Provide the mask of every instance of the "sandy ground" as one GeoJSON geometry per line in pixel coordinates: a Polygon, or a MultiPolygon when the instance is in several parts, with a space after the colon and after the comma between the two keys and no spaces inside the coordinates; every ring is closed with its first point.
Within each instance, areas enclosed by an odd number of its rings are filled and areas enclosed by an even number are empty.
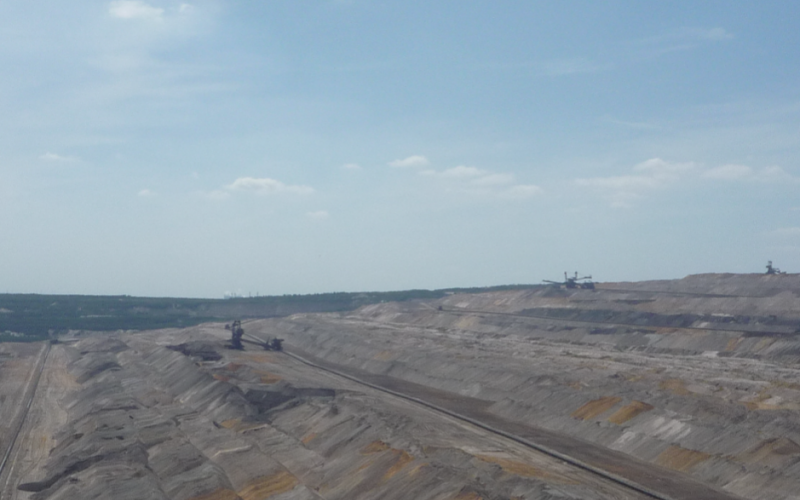
{"type": "MultiPolygon", "coordinates": [[[[675,281],[600,285],[596,291],[545,289],[448,296],[438,301],[372,305],[348,314],[306,314],[244,323],[248,335],[285,338],[286,349],[366,381],[447,408],[511,434],[528,439],[676,498],[787,500],[800,498],[800,340],[800,280],[797,276],[703,275],[675,281]]],[[[0,477],[1,498],[32,500],[83,498],[210,500],[373,500],[513,500],[643,498],[623,487],[476,426],[304,364],[285,355],[249,346],[243,353],[224,348],[228,334],[220,323],[186,329],[100,336],[53,346],[6,473],[0,477]]],[[[6,444],[18,415],[43,345],[0,344],[0,443],[6,444]]]]}

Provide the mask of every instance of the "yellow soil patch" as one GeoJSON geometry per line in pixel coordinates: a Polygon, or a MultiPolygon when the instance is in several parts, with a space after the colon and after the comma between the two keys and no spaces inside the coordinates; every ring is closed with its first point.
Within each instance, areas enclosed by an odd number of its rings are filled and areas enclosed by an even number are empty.
{"type": "Polygon", "coordinates": [[[277,495],[290,491],[296,487],[298,483],[297,478],[286,470],[272,476],[261,477],[252,481],[238,493],[242,500],[264,500],[277,495]]]}
{"type": "Polygon", "coordinates": [[[234,429],[240,425],[242,420],[238,419],[230,419],[224,421],[220,423],[221,426],[227,429],[234,429]]]}
{"type": "Polygon", "coordinates": [[[787,438],[780,438],[776,439],[771,439],[763,441],[757,445],[741,454],[737,458],[747,463],[754,463],[766,461],[773,461],[782,457],[790,457],[796,455],[800,455],[800,445],[787,438]]]}
{"type": "Polygon", "coordinates": [[[772,395],[762,390],[756,397],[756,398],[750,401],[746,401],[741,403],[749,410],[776,410],[783,409],[782,405],[778,405],[767,403],[765,402],[772,398],[772,395]]]}
{"type": "Polygon", "coordinates": [[[412,477],[416,475],[424,469],[429,467],[430,465],[428,462],[417,465],[413,469],[409,471],[408,476],[412,477]]]}
{"type": "Polygon", "coordinates": [[[227,370],[234,372],[238,371],[243,365],[238,363],[233,363],[233,362],[223,367],[227,370]]]}
{"type": "Polygon", "coordinates": [[[375,441],[362,448],[361,453],[365,455],[370,454],[378,453],[390,449],[390,446],[386,443],[382,441],[375,441]]]}
{"type": "Polygon", "coordinates": [[[786,388],[796,390],[800,390],[800,384],[787,382],[783,381],[774,381],[770,383],[775,387],[779,387],[786,388]]]}
{"type": "Polygon", "coordinates": [[[463,492],[452,498],[452,500],[485,500],[481,496],[476,493],[472,492],[463,492]]]}
{"type": "Polygon", "coordinates": [[[480,322],[480,318],[475,316],[466,316],[458,319],[453,325],[455,328],[468,330],[477,326],[480,322]]]}
{"type": "Polygon", "coordinates": [[[677,471],[687,472],[696,465],[710,458],[709,454],[672,445],[657,457],[656,462],[659,465],[664,466],[677,471]]]}
{"type": "Polygon", "coordinates": [[[488,455],[476,455],[476,458],[488,463],[492,463],[498,465],[506,472],[523,477],[533,477],[551,480],[564,484],[577,484],[577,483],[564,477],[561,475],[552,473],[529,464],[504,458],[488,455]]]}
{"type": "Polygon", "coordinates": [[[222,488],[207,494],[191,498],[190,500],[241,500],[241,497],[231,490],[222,488]]]}
{"type": "Polygon", "coordinates": [[[302,444],[307,444],[309,443],[318,436],[318,434],[312,432],[301,439],[302,444]]]}
{"type": "Polygon", "coordinates": [[[220,381],[224,382],[228,382],[230,379],[230,377],[226,375],[217,373],[215,373],[214,375],[213,373],[213,378],[220,381]]]}
{"type": "Polygon", "coordinates": [[[619,397],[606,397],[588,402],[574,412],[573,412],[571,416],[578,419],[585,420],[597,417],[599,415],[607,411],[620,402],[623,399],[619,397]]]}
{"type": "Polygon", "coordinates": [[[33,447],[35,451],[44,454],[52,446],[47,446],[52,440],[51,436],[47,435],[42,435],[37,439],[32,439],[33,443],[33,447]]]}
{"type": "Polygon", "coordinates": [[[754,347],[752,352],[757,352],[766,348],[772,345],[775,341],[775,339],[769,338],[764,338],[758,342],[754,347]]]}
{"type": "Polygon", "coordinates": [[[64,360],[63,362],[59,356],[56,366],[53,366],[48,370],[50,379],[67,388],[77,388],[81,386],[73,375],[68,371],[64,365],[64,360]]]}
{"type": "Polygon", "coordinates": [[[669,391],[673,393],[673,394],[685,396],[685,395],[689,395],[692,393],[686,388],[684,380],[678,379],[667,379],[662,381],[659,385],[660,389],[669,391]]]}
{"type": "Polygon", "coordinates": [[[741,337],[737,338],[732,338],[728,341],[724,350],[724,351],[729,352],[736,350],[736,349],[739,345],[741,343],[742,339],[741,337]]]}
{"type": "Polygon", "coordinates": [[[414,460],[414,458],[404,450],[399,450],[393,449],[391,450],[397,457],[396,461],[392,467],[384,474],[383,479],[388,480],[403,469],[403,468],[414,460]]]}
{"type": "Polygon", "coordinates": [[[275,355],[267,352],[261,352],[257,353],[244,353],[239,356],[244,359],[252,362],[261,363],[271,363],[276,361],[275,355]]]}
{"type": "Polygon", "coordinates": [[[373,359],[383,361],[390,361],[392,360],[394,356],[392,352],[387,350],[378,353],[374,355],[373,359]]]}
{"type": "MultiPolygon", "coordinates": [[[[360,450],[362,455],[370,455],[384,452],[388,450],[394,457],[394,461],[391,466],[384,474],[382,480],[388,480],[409,464],[414,461],[414,457],[407,453],[406,451],[392,448],[385,442],[378,440],[369,444],[360,450]]],[[[358,471],[364,470],[371,466],[376,461],[371,461],[359,467],[358,471]]],[[[419,472],[416,469],[412,472],[419,472]]]]}
{"type": "Polygon", "coordinates": [[[680,329],[671,327],[656,327],[655,330],[656,334],[663,335],[667,335],[676,333],[680,331],[680,329]]]}
{"type": "Polygon", "coordinates": [[[574,389],[577,390],[582,390],[583,386],[582,386],[581,382],[577,381],[573,381],[568,384],[569,387],[574,389]]]}
{"type": "Polygon", "coordinates": [[[267,424],[256,422],[242,422],[241,419],[231,419],[221,422],[219,426],[229,429],[239,433],[263,427],[267,424]]]}
{"type": "Polygon", "coordinates": [[[258,372],[261,374],[260,379],[261,383],[266,384],[274,384],[282,380],[282,377],[277,375],[266,372],[258,372]]]}
{"type": "Polygon", "coordinates": [[[651,410],[654,408],[652,405],[638,401],[634,401],[618,410],[608,418],[608,421],[615,424],[620,425],[634,418],[640,414],[651,410]]]}

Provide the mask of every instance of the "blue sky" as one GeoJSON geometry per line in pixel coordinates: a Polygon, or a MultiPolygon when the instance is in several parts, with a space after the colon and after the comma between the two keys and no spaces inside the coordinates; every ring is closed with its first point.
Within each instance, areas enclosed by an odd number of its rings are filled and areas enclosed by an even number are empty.
{"type": "Polygon", "coordinates": [[[225,292],[275,294],[535,283],[577,270],[604,281],[676,278],[699,272],[761,272],[768,258],[787,271],[800,272],[800,7],[794,2],[495,1],[281,0],[259,2],[142,0],[38,2],[7,0],[0,9],[0,292],[73,293],[221,297],[225,292]]]}

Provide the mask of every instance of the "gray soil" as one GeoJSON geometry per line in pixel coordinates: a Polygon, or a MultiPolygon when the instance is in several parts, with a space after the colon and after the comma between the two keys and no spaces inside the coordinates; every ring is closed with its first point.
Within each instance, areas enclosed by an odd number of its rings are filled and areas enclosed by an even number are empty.
{"type": "MultiPolygon", "coordinates": [[[[437,301],[376,304],[347,314],[306,314],[244,323],[247,334],[285,338],[285,348],[325,367],[463,415],[476,422],[526,440],[674,499],[707,498],[800,499],[800,339],[800,275],[699,275],[676,281],[599,284],[597,290],[538,289],[449,296],[437,301]]],[[[250,344],[243,352],[224,348],[228,334],[219,323],[192,328],[94,337],[52,346],[35,393],[28,391],[42,345],[3,344],[0,353],[0,452],[4,452],[16,427],[21,430],[7,467],[0,474],[0,497],[4,499],[358,499],[639,499],[647,496],[483,428],[306,364],[283,353],[265,352],[250,344]],[[21,420],[27,390],[32,397],[30,409],[21,420]]]]}

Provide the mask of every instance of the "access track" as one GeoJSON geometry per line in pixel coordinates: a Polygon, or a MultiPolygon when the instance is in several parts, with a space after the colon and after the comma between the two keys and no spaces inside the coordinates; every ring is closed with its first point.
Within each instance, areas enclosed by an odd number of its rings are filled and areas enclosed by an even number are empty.
{"type": "MultiPolygon", "coordinates": [[[[22,406],[19,413],[17,414],[15,422],[10,426],[11,431],[6,442],[6,447],[0,466],[0,481],[4,478],[6,466],[9,464],[9,459],[11,455],[29,412],[35,396],[52,345],[48,341],[43,347],[38,358],[37,363],[31,373],[22,406]]],[[[11,477],[7,477],[2,484],[5,485],[11,477]]]]}
{"type": "Polygon", "coordinates": [[[589,443],[524,424],[508,421],[479,408],[459,395],[445,392],[401,380],[331,363],[315,357],[292,346],[286,346],[283,353],[297,361],[313,368],[327,372],[389,395],[399,398],[469,424],[532,449],[636,493],[658,500],[742,500],[737,496],[711,487],[682,474],[638,461],[624,454],[589,443]]]}

